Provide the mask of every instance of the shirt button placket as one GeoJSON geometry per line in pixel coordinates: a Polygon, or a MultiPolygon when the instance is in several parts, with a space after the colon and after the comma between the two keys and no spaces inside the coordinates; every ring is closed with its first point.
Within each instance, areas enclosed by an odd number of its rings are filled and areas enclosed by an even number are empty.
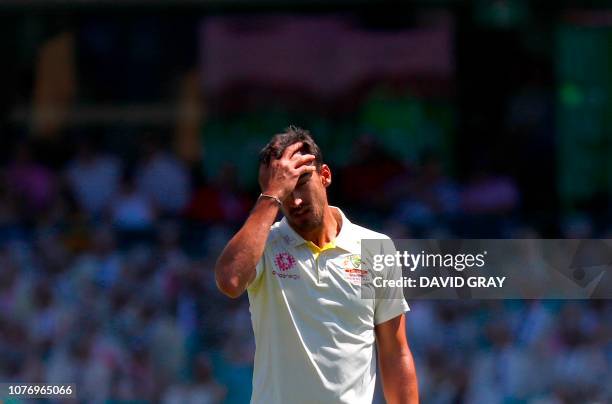
{"type": "Polygon", "coordinates": [[[325,253],[321,251],[315,261],[317,269],[318,281],[321,284],[323,284],[327,275],[326,272],[326,259],[321,256],[325,253]]]}

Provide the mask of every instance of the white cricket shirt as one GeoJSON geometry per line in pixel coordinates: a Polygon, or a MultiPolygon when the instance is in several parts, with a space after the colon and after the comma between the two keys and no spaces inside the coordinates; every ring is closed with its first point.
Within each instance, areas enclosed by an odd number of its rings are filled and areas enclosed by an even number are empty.
{"type": "MultiPolygon", "coordinates": [[[[351,223],[338,208],[342,220],[341,231],[333,242],[321,249],[299,236],[290,226],[285,218],[272,226],[263,255],[258,264],[256,278],[247,289],[256,344],[251,404],[293,404],[372,403],[376,375],[375,340],[374,326],[396,317],[409,309],[399,288],[399,299],[361,299],[361,282],[367,271],[361,271],[361,239],[388,239],[388,237],[351,223]]],[[[398,279],[402,272],[393,271],[383,276],[398,279]]]]}

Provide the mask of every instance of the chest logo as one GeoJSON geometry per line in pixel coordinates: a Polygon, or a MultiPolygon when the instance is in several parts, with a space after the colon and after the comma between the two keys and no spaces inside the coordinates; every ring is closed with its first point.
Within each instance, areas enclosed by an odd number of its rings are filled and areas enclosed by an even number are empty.
{"type": "Polygon", "coordinates": [[[285,252],[280,252],[282,253],[277,254],[274,259],[275,263],[279,270],[283,271],[287,271],[295,266],[296,262],[295,258],[291,255],[285,252]]]}
{"type": "Polygon", "coordinates": [[[360,254],[352,254],[345,258],[342,264],[344,271],[344,277],[354,285],[360,285],[363,283],[368,281],[369,275],[367,270],[362,270],[361,267],[362,262],[360,254]]]}

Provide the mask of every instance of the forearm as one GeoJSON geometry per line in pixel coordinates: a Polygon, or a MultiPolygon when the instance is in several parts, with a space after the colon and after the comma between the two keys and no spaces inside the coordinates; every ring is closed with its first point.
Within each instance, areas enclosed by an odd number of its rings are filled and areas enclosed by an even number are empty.
{"type": "Polygon", "coordinates": [[[279,206],[274,200],[267,198],[260,198],[242,227],[227,244],[216,263],[215,274],[217,285],[222,292],[231,297],[237,297],[244,292],[248,285],[255,278],[256,265],[263,253],[270,228],[278,213],[279,206]]]}
{"type": "Polygon", "coordinates": [[[419,402],[418,393],[418,386],[415,367],[412,355],[409,349],[405,352],[387,353],[379,355],[380,370],[382,377],[384,394],[387,404],[416,404],[419,402]]]}

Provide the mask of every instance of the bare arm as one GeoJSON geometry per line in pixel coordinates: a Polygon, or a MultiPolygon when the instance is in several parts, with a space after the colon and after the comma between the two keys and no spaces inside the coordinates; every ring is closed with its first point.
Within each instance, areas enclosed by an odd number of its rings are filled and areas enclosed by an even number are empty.
{"type": "MultiPolygon", "coordinates": [[[[260,198],[242,227],[227,244],[219,257],[215,266],[215,277],[218,288],[226,295],[233,298],[239,297],[256,277],[256,266],[263,253],[270,229],[275,219],[279,209],[278,203],[272,198],[260,198]]],[[[299,178],[303,174],[314,171],[315,167],[308,164],[314,160],[314,155],[302,155],[297,152],[303,143],[297,143],[287,147],[281,158],[271,162],[268,166],[261,166],[259,176],[260,185],[264,194],[272,195],[283,201],[294,189],[299,178]]]]}
{"type": "Polygon", "coordinates": [[[385,399],[388,404],[418,404],[419,400],[418,395],[418,387],[415,367],[412,355],[408,345],[405,329],[405,316],[402,314],[375,327],[378,354],[380,369],[382,377],[382,382],[385,399]]]}
{"type": "Polygon", "coordinates": [[[256,265],[263,253],[268,234],[278,211],[278,205],[273,199],[261,198],[257,203],[242,227],[227,244],[220,256],[215,267],[215,275],[218,288],[229,297],[235,298],[241,295],[256,276],[256,265]]]}

